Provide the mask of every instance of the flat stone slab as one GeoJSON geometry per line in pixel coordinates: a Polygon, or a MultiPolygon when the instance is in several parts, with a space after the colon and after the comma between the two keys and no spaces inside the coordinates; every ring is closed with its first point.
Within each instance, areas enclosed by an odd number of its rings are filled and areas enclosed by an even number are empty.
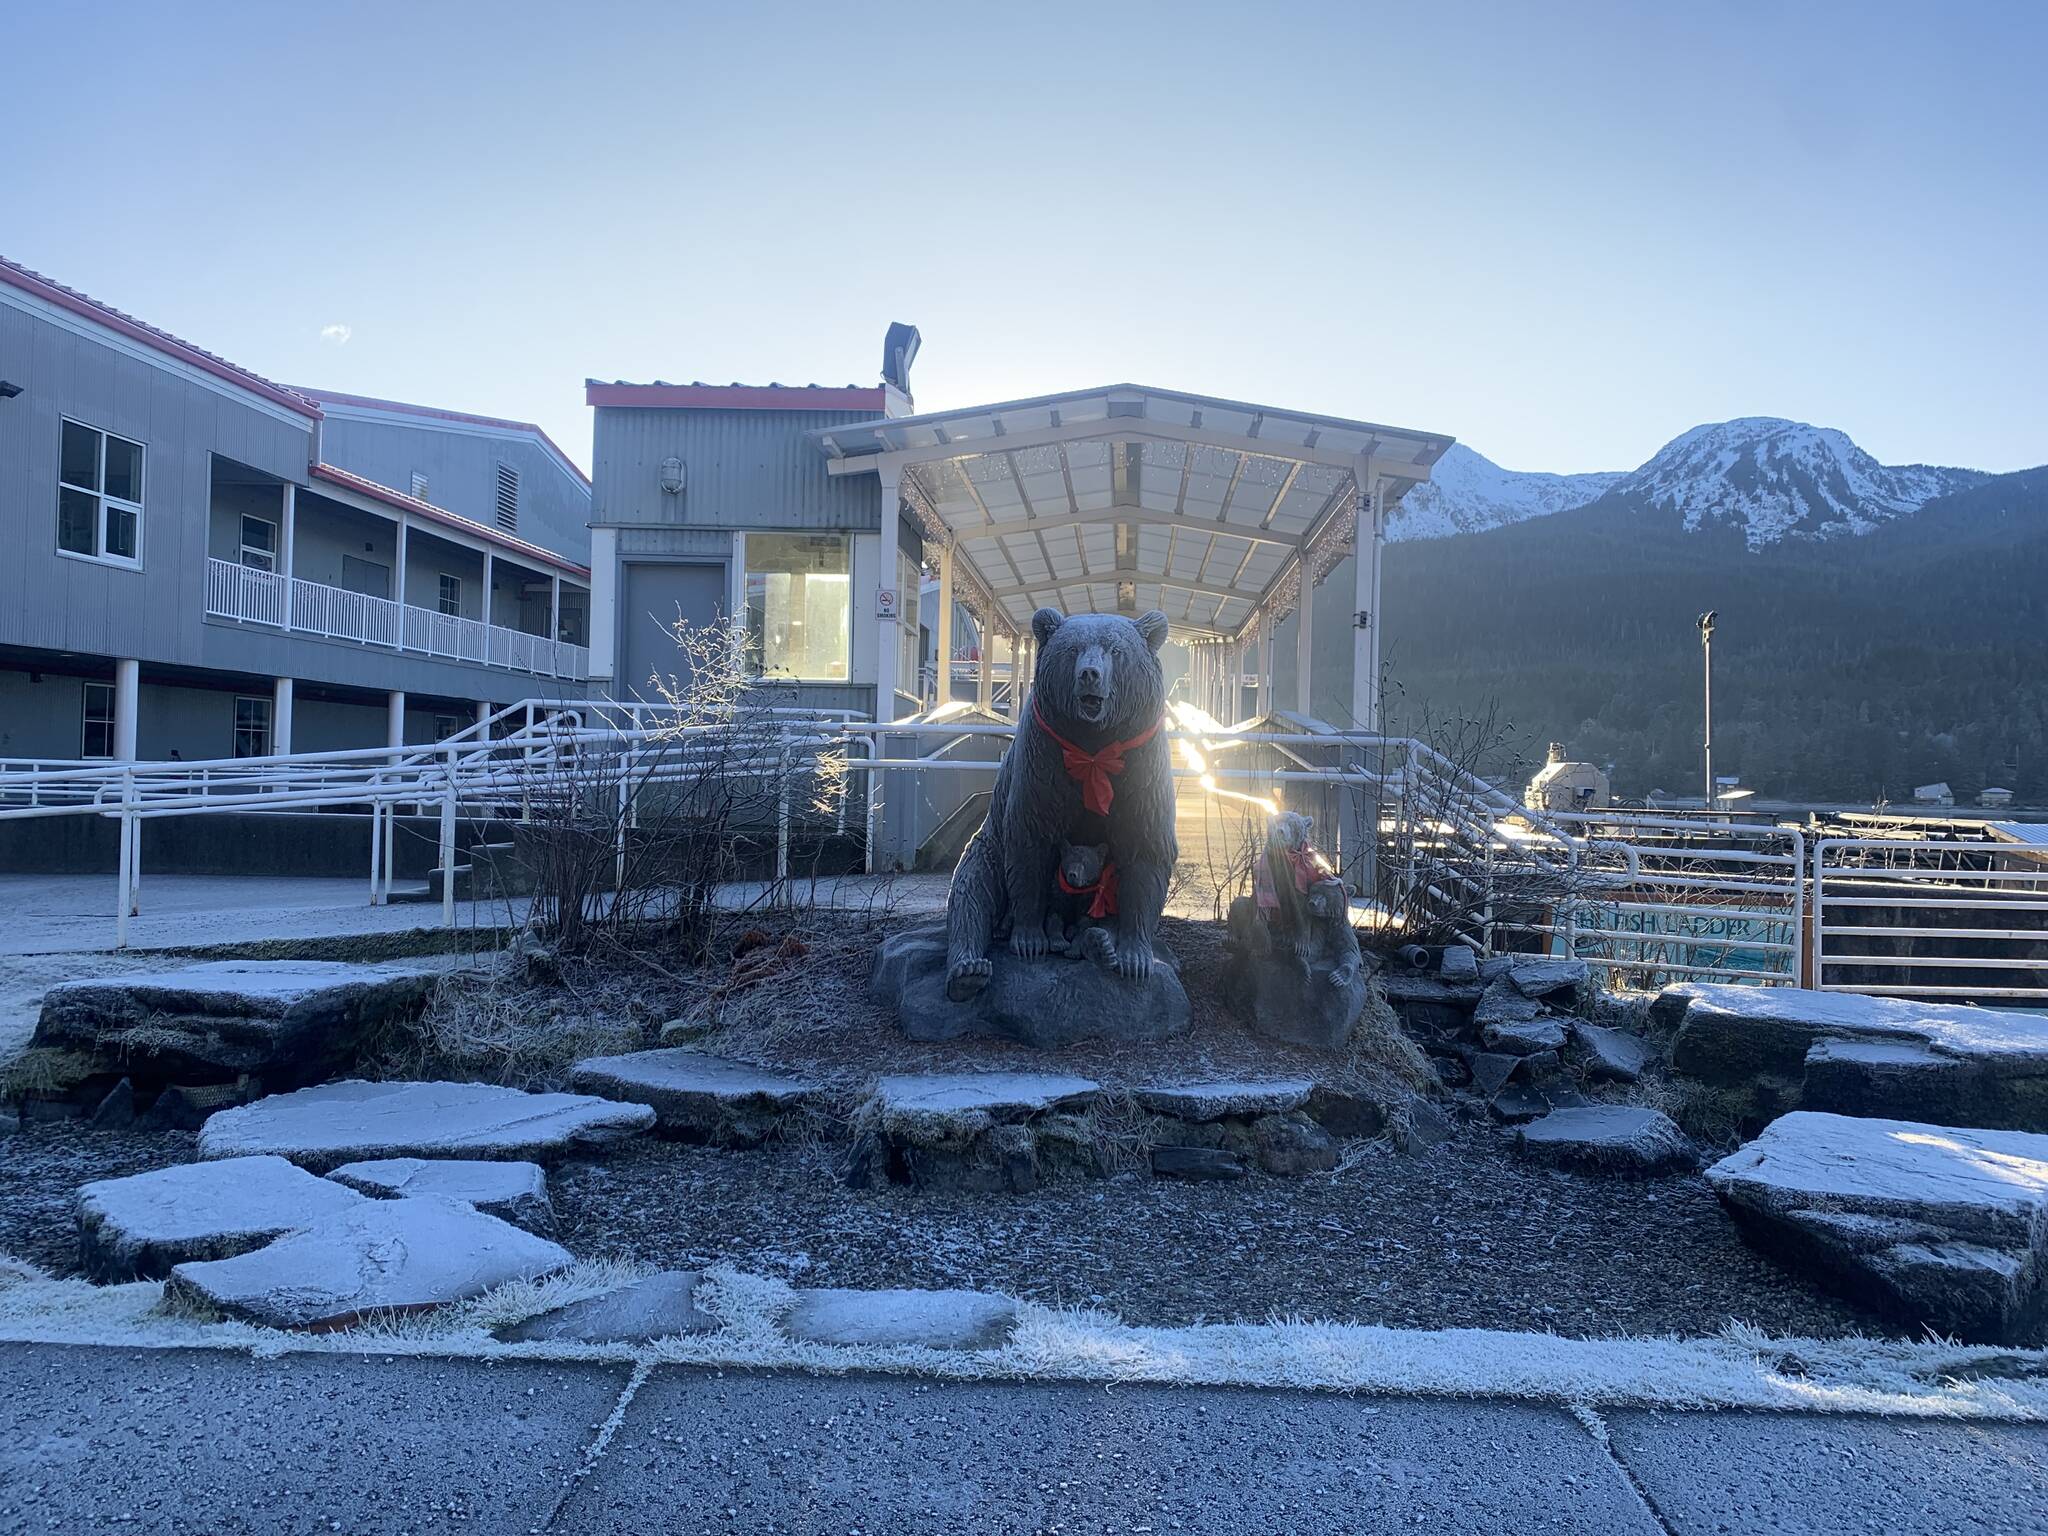
{"type": "Polygon", "coordinates": [[[211,1116],[198,1134],[201,1159],[267,1154],[281,1156],[319,1173],[351,1162],[404,1157],[548,1161],[651,1129],[656,1113],[644,1104],[623,1104],[584,1095],[527,1092],[484,1084],[435,1082],[369,1082],[350,1080],[274,1096],[211,1116]]]}
{"type": "Polygon", "coordinates": [[[1541,1002],[1527,997],[1515,989],[1505,976],[1489,982],[1473,1013],[1473,1024],[1482,1030],[1528,1024],[1547,1016],[1545,1007],[1541,1002]]]}
{"type": "Polygon", "coordinates": [[[1007,1344],[1017,1324],[1017,1304],[1007,1297],[967,1290],[824,1290],[799,1291],[797,1303],[783,1319],[783,1331],[795,1341],[855,1347],[920,1347],[950,1350],[998,1349],[1007,1344]]]}
{"type": "Polygon", "coordinates": [[[258,1156],[177,1166],[128,1177],[87,1183],[77,1193],[81,1267],[92,1280],[106,1283],[166,1277],[176,1265],[190,1261],[225,1259],[259,1248],[293,1229],[364,1204],[363,1196],[308,1173],[280,1157],[258,1156]]]}
{"type": "Polygon", "coordinates": [[[892,1135],[929,1129],[947,1132],[1016,1122],[1050,1111],[1086,1107],[1101,1090],[1094,1080],[1072,1076],[991,1071],[942,1074],[889,1075],[878,1080],[873,1102],[892,1135]]]}
{"type": "Polygon", "coordinates": [[[355,964],[335,961],[219,961],[61,984],[47,991],[31,1045],[97,1054],[120,1061],[122,1071],[144,1082],[200,1082],[251,1074],[288,1083],[315,1080],[349,1061],[371,1028],[421,1010],[449,968],[445,962],[355,964]]]}
{"type": "Polygon", "coordinates": [[[2048,1136],[1798,1111],[1774,1121],[1759,1138],[1711,1167],[1705,1175],[1749,1241],[1766,1254],[1889,1315],[1974,1342],[2038,1343],[2048,1319],[2048,1136]]]}
{"type": "Polygon", "coordinates": [[[1179,1037],[1191,1028],[1191,1009],[1172,953],[1155,944],[1157,962],[1145,979],[1126,979],[1083,956],[1051,955],[1026,961],[998,947],[987,984],[970,999],[955,1002],[948,997],[945,925],[942,920],[889,934],[877,950],[869,985],[870,997],[894,1010],[905,1035],[918,1041],[944,1041],[972,1035],[1007,1039],[1047,1049],[1086,1040],[1153,1042],[1179,1037]]]}
{"type": "Polygon", "coordinates": [[[817,1101],[822,1091],[818,1084],[798,1077],[686,1048],[672,1048],[586,1059],[575,1066],[569,1086],[577,1092],[652,1107],[661,1133],[692,1141],[717,1145],[752,1147],[767,1141],[787,1115],[801,1112],[817,1101]]]}
{"type": "Polygon", "coordinates": [[[714,1332],[721,1326],[718,1319],[695,1305],[695,1293],[702,1280],[693,1272],[663,1272],[606,1293],[569,1304],[498,1332],[498,1337],[507,1342],[637,1343],[714,1332]]]}
{"type": "Polygon", "coordinates": [[[1554,1017],[1542,1016],[1514,1022],[1487,1022],[1481,1030],[1482,1040],[1489,1051],[1522,1057],[1532,1056],[1546,1052],[1556,1053],[1564,1047],[1567,1037],[1563,1023],[1554,1017]]]}
{"type": "Polygon", "coordinates": [[[1671,1119],[1657,1110],[1626,1106],[1599,1105],[1557,1109],[1519,1128],[1515,1148],[1523,1158],[1549,1166],[1587,1173],[1650,1176],[1690,1170],[1698,1160],[1691,1142],[1671,1119]]]}
{"type": "Polygon", "coordinates": [[[1642,1038],[1627,1031],[1574,1020],[1571,1026],[1571,1032],[1582,1054],[1583,1065],[1591,1078],[1625,1082],[1637,1081],[1650,1063],[1652,1051],[1642,1038]]]}
{"type": "Polygon", "coordinates": [[[1445,947],[1440,959],[1439,974],[1442,980],[1453,985],[1465,984],[1477,981],[1480,975],[1478,955],[1471,947],[1461,944],[1452,944],[1445,947]]]}
{"type": "Polygon", "coordinates": [[[1547,998],[1564,991],[1573,990],[1585,984],[1589,977],[1589,967],[1586,961],[1574,958],[1515,959],[1506,972],[1507,978],[1518,992],[1532,999],[1547,998]]]}
{"type": "Polygon", "coordinates": [[[2048,1133],[2048,1016],[1848,993],[1690,983],[1664,989],[1652,1013],[1679,1024],[1671,1058],[1674,1070],[1714,1083],[1737,1086],[1767,1078],[1798,1086],[1790,1101],[1797,1107],[2048,1133]],[[1814,1051],[1823,1040],[1919,1048],[1889,1053],[1814,1051]],[[1806,1099],[1809,1076],[1817,1099],[1806,1099]]]}
{"type": "Polygon", "coordinates": [[[1187,1146],[1164,1146],[1152,1148],[1150,1163],[1154,1176],[1193,1182],[1233,1181],[1246,1177],[1250,1170],[1250,1160],[1245,1154],[1219,1147],[1187,1146]]]}
{"type": "Polygon", "coordinates": [[[530,1230],[548,1231],[554,1220],[544,1170],[533,1162],[396,1158],[349,1163],[333,1170],[326,1178],[374,1198],[409,1198],[432,1194],[463,1200],[485,1213],[530,1230]]]}
{"type": "Polygon", "coordinates": [[[231,1318],[276,1328],[324,1330],[348,1325],[371,1315],[420,1311],[467,1299],[512,1281],[539,1279],[573,1263],[568,1250],[446,1196],[427,1195],[402,1200],[364,1200],[353,1208],[297,1230],[263,1248],[225,1260],[178,1264],[166,1286],[166,1297],[205,1307],[231,1318]]]}
{"type": "Polygon", "coordinates": [[[1228,1117],[1252,1117],[1298,1110],[1307,1104],[1316,1084],[1306,1079],[1228,1080],[1200,1083],[1148,1085],[1134,1090],[1133,1096],[1139,1106],[1154,1113],[1196,1123],[1208,1122],[1228,1117]]]}

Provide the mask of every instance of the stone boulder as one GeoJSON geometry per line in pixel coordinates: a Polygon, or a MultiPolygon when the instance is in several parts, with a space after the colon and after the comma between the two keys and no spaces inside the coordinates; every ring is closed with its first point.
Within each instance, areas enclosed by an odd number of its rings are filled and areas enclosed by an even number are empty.
{"type": "Polygon", "coordinates": [[[968,1072],[943,1074],[885,1076],[856,1117],[856,1141],[847,1166],[847,1180],[857,1187],[903,1182],[919,1188],[979,1192],[1025,1192],[1036,1188],[1044,1176],[1061,1172],[1101,1173],[1091,1115],[1100,1087],[1090,1079],[1047,1074],[968,1072]]]}
{"type": "Polygon", "coordinates": [[[1585,960],[1573,958],[1518,957],[1513,957],[1506,971],[1507,980],[1525,997],[1537,1000],[1571,1002],[1590,982],[1590,968],[1585,960]]]}
{"type": "Polygon", "coordinates": [[[1519,1128],[1515,1140],[1516,1152],[1526,1160],[1575,1172],[1642,1177],[1689,1171],[1698,1159],[1692,1144],[1676,1124],[1659,1111],[1626,1106],[1600,1105],[1555,1110],[1519,1128]]]}
{"type": "Polygon", "coordinates": [[[1488,1022],[1482,1027],[1481,1038],[1488,1051],[1519,1057],[1531,1057],[1546,1053],[1555,1056],[1566,1044],[1567,1036],[1563,1023],[1555,1017],[1545,1015],[1514,1022],[1488,1022]]]}
{"type": "Polygon", "coordinates": [[[1547,1016],[1547,1010],[1541,1002],[1525,996],[1514,987],[1508,977],[1502,976],[1489,982],[1475,1007],[1471,1022],[1483,1034],[1489,1030],[1502,1030],[1530,1024],[1547,1016]]]}
{"type": "Polygon", "coordinates": [[[452,1198],[430,1195],[398,1200],[361,1200],[356,1206],[298,1229],[264,1247],[232,1258],[176,1265],[166,1286],[167,1300],[270,1328],[324,1330],[347,1326],[371,1316],[422,1311],[468,1299],[513,1281],[540,1279],[572,1264],[570,1252],[452,1198]]]}
{"type": "Polygon", "coordinates": [[[225,1259],[256,1249],[305,1224],[362,1206],[363,1196],[308,1173],[280,1157],[260,1156],[178,1166],[84,1185],[77,1194],[80,1264],[87,1277],[102,1283],[164,1278],[178,1263],[225,1259]]]}
{"type": "Polygon", "coordinates": [[[552,1231],[554,1220],[544,1169],[532,1162],[396,1158],[349,1163],[333,1170],[326,1178],[373,1198],[409,1198],[430,1194],[463,1200],[485,1213],[543,1235],[552,1231]]]}
{"type": "Polygon", "coordinates": [[[1335,959],[1317,958],[1304,965],[1287,946],[1274,942],[1261,951],[1247,944],[1232,954],[1225,987],[1232,1006],[1241,1012],[1250,1031],[1260,1037],[1320,1050],[1339,1051],[1349,1042],[1366,1005],[1370,982],[1368,970],[1358,956],[1354,939],[1350,952],[1335,959]]]}
{"type": "Polygon", "coordinates": [[[1620,1029],[1573,1020],[1571,1030],[1579,1060],[1589,1078],[1628,1083],[1638,1081],[1651,1062],[1651,1048],[1641,1037],[1620,1029]]]}
{"type": "Polygon", "coordinates": [[[1312,1089],[1306,1107],[1310,1116],[1333,1135],[1345,1139],[1378,1137],[1388,1126],[1388,1113],[1384,1105],[1363,1093],[1319,1082],[1312,1089]]]}
{"type": "Polygon", "coordinates": [[[969,1036],[989,1036],[1049,1049],[1082,1041],[1155,1042],[1186,1034],[1192,1014],[1174,955],[1162,945],[1155,945],[1158,962],[1146,979],[1128,980],[1082,956],[1058,954],[1027,960],[1000,950],[992,956],[992,973],[982,990],[964,1003],[946,997],[947,958],[945,922],[939,921],[910,927],[888,935],[877,950],[869,982],[870,996],[894,1010],[904,1033],[914,1040],[938,1042],[969,1036]]]}
{"type": "Polygon", "coordinates": [[[1778,1261],[1904,1323],[1980,1343],[2039,1344],[2048,1330],[2048,1136],[1801,1111],[1774,1121],[1758,1139],[1711,1167],[1705,1175],[1749,1243],[1778,1261]]]}
{"type": "Polygon", "coordinates": [[[564,1093],[539,1094],[485,1084],[437,1082],[370,1082],[349,1080],[270,1097],[213,1115],[200,1130],[198,1149],[202,1160],[265,1154],[280,1156],[318,1173],[357,1161],[398,1158],[550,1161],[652,1129],[656,1115],[650,1107],[564,1093]]]}
{"type": "Polygon", "coordinates": [[[1167,1145],[1154,1147],[1150,1153],[1150,1166],[1154,1176],[1191,1182],[1210,1182],[1233,1181],[1246,1177],[1251,1169],[1245,1153],[1220,1147],[1167,1145]]]}
{"type": "Polygon", "coordinates": [[[1481,974],[1478,955],[1470,946],[1462,944],[1452,944],[1446,946],[1442,954],[1439,966],[1439,975],[1443,981],[1453,984],[1462,984],[1476,982],[1481,974]]]}
{"type": "Polygon", "coordinates": [[[1226,1080],[1180,1084],[1155,1084],[1133,1090],[1133,1097],[1140,1107],[1153,1113],[1198,1123],[1233,1117],[1250,1117],[1291,1112],[1308,1104],[1316,1085],[1307,1079],[1280,1079],[1276,1080],[1226,1080]]]}
{"type": "Polygon", "coordinates": [[[274,1085],[290,1086],[318,1080],[350,1065],[372,1029],[420,1012],[449,968],[443,961],[366,964],[306,961],[224,961],[59,984],[47,991],[31,1045],[85,1054],[108,1063],[142,1084],[223,1082],[251,1073],[274,1085]]]}
{"type": "Polygon", "coordinates": [[[822,1289],[799,1291],[795,1304],[781,1321],[784,1333],[794,1341],[847,1347],[922,1348],[949,1350],[997,1350],[1009,1342],[1018,1320],[1016,1303],[1007,1297],[969,1290],[860,1290],[822,1289]]]}
{"type": "Polygon", "coordinates": [[[1748,1093],[1758,1116],[1798,1108],[1884,1117],[1939,1118],[1945,1123],[2048,1133],[2048,1015],[1835,992],[1691,983],[1667,988],[1652,1008],[1652,1017],[1678,1021],[1672,1056],[1673,1071],[1748,1093]]]}
{"type": "Polygon", "coordinates": [[[1249,1128],[1253,1154],[1263,1172],[1277,1177],[1295,1177],[1334,1169],[1340,1160],[1340,1149],[1332,1135],[1303,1112],[1266,1115],[1252,1121],[1249,1128]]]}
{"type": "Polygon", "coordinates": [[[660,1133],[687,1142],[739,1148],[758,1148],[780,1132],[789,1117],[802,1114],[821,1100],[822,1088],[807,1079],[681,1047],[586,1059],[576,1064],[569,1083],[573,1090],[617,1101],[643,1104],[653,1108],[660,1133]]]}
{"type": "Polygon", "coordinates": [[[720,1320],[696,1305],[696,1293],[702,1277],[689,1272],[663,1272],[599,1295],[574,1302],[499,1331],[497,1337],[506,1342],[641,1343],[667,1338],[700,1335],[718,1331],[720,1320]]]}

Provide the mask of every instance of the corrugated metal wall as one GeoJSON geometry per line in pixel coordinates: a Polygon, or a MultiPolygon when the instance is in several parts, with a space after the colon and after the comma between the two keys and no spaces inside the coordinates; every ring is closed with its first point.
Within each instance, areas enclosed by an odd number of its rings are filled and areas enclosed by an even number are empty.
{"type": "Polygon", "coordinates": [[[711,528],[874,531],[879,525],[880,486],[873,476],[830,477],[826,459],[804,435],[812,429],[872,418],[861,412],[697,411],[605,407],[596,410],[593,523],[617,525],[692,525],[711,528]],[[687,488],[677,497],[661,491],[661,464],[670,456],[683,460],[687,488]]]}

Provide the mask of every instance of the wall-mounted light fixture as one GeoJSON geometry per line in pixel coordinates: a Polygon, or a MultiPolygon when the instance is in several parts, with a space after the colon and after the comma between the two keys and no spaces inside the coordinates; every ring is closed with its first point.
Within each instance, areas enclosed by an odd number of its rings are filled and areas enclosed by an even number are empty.
{"type": "Polygon", "coordinates": [[[680,495],[686,486],[684,462],[678,457],[671,456],[663,460],[660,469],[660,482],[663,493],[671,495],[680,495]]]}

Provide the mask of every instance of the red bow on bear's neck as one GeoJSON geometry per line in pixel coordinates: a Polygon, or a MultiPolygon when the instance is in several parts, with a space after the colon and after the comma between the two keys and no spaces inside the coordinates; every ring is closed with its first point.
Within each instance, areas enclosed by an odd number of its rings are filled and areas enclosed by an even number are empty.
{"type": "Polygon", "coordinates": [[[1157,720],[1140,734],[1123,741],[1113,742],[1091,754],[1069,742],[1050,727],[1040,711],[1034,695],[1031,712],[1037,725],[1062,748],[1064,767],[1070,777],[1081,784],[1083,806],[1093,814],[1107,815],[1115,793],[1110,779],[1125,769],[1124,754],[1150,740],[1158,730],[1161,722],[1157,720]]]}
{"type": "Polygon", "coordinates": [[[1086,915],[1092,919],[1102,919],[1117,915],[1118,886],[1119,882],[1115,861],[1106,861],[1096,881],[1086,886],[1076,886],[1069,882],[1063,870],[1056,871],[1056,880],[1060,891],[1071,896],[1093,895],[1086,915]]]}

